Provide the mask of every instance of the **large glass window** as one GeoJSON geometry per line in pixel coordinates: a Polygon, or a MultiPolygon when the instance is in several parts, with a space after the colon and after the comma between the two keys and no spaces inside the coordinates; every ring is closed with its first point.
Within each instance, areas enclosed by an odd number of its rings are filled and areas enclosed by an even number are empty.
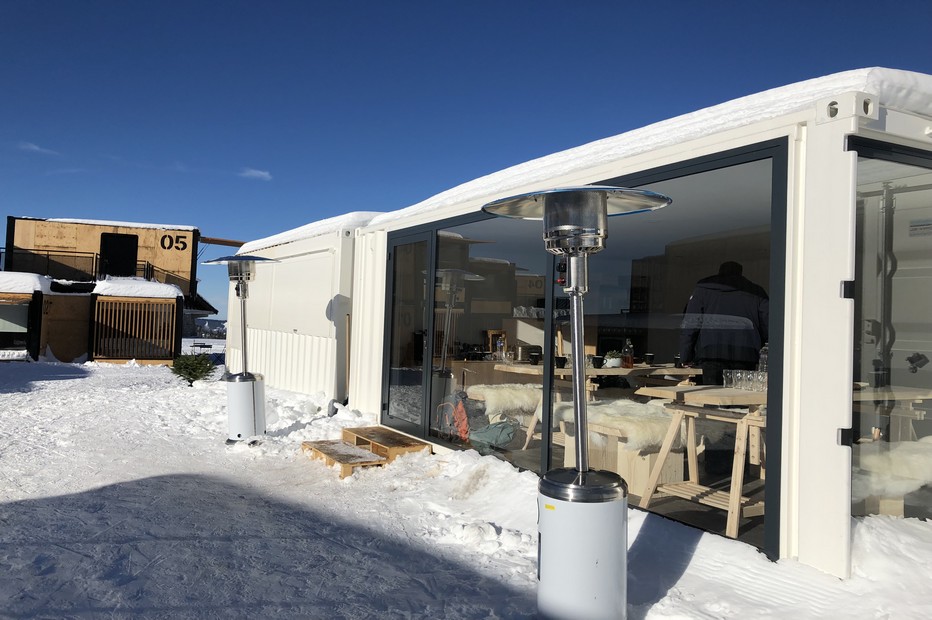
{"type": "MultiPolygon", "coordinates": [[[[631,502],[672,518],[763,546],[766,445],[780,447],[776,431],[767,437],[768,374],[756,372],[760,351],[768,338],[767,298],[771,293],[773,272],[782,288],[783,230],[772,231],[774,187],[782,189],[773,153],[785,153],[785,144],[775,143],[658,172],[640,179],[607,179],[604,184],[642,187],[672,196],[674,205],[655,212],[609,218],[609,234],[604,251],[591,256],[584,308],[590,467],[618,472],[628,481],[631,502]],[[661,390],[704,381],[711,394],[709,416],[669,409],[678,395],[661,390]],[[704,285],[709,296],[728,291],[733,305],[691,308],[690,299],[704,285]],[[710,330],[697,339],[683,336],[691,317],[710,330]],[[724,376],[740,376],[732,371],[743,370],[741,387],[721,387],[724,376]],[[631,348],[632,368],[612,355],[631,348]],[[781,268],[772,272],[772,242],[782,250],[773,254],[781,268]],[[705,366],[717,366],[718,374],[706,374],[705,366]],[[665,437],[675,437],[663,455],[665,437]],[[719,349],[704,346],[718,338],[719,349]]],[[[561,287],[561,262],[544,250],[541,222],[491,218],[425,232],[431,240],[408,244],[416,256],[402,266],[402,246],[394,245],[390,371],[387,424],[400,425],[406,410],[422,403],[421,417],[409,416],[434,441],[500,456],[520,467],[537,471],[575,465],[575,434],[572,409],[572,365],[568,299],[561,287]],[[402,369],[410,375],[409,382],[400,379],[402,369]]],[[[773,500],[767,515],[778,516],[780,507],[773,500]]]]}
{"type": "MultiPolygon", "coordinates": [[[[654,212],[610,218],[606,248],[589,259],[589,291],[584,300],[587,369],[590,467],[618,472],[628,483],[631,504],[763,547],[763,506],[765,486],[766,388],[756,372],[760,351],[768,338],[771,259],[772,159],[764,159],[683,176],[641,186],[673,197],[673,205],[654,212]],[[672,401],[684,401],[680,383],[706,384],[707,399],[689,407],[671,409],[672,401]],[[739,388],[719,386],[738,369],[751,380],[739,388]],[[728,509],[733,493],[740,507],[730,526],[728,509]],[[662,450],[666,436],[672,438],[666,455],[662,450]]],[[[565,467],[573,467],[576,441],[568,392],[555,380],[559,399],[553,406],[555,426],[563,431],[565,467]]],[[[555,326],[557,353],[570,351],[570,332],[558,318],[555,326]]],[[[556,308],[566,307],[567,297],[558,283],[554,290],[556,308]]]]}
{"type": "Polygon", "coordinates": [[[860,156],[858,170],[853,390],[852,515],[885,514],[928,518],[932,513],[932,364],[932,256],[932,155],[924,165],[920,158],[912,158],[915,165],[860,156]]]}

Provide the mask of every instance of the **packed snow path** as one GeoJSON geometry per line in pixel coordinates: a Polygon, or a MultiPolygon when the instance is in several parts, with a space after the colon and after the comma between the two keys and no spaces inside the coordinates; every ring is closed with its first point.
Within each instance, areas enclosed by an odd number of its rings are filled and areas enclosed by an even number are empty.
{"type": "MultiPolygon", "coordinates": [[[[340,408],[333,418],[326,417],[327,397],[268,390],[269,435],[259,447],[225,446],[225,385],[212,380],[189,386],[162,367],[0,363],[0,617],[224,618],[532,618],[536,611],[536,475],[474,452],[403,456],[387,467],[364,470],[340,482],[335,471],[301,454],[300,441],[339,437],[340,428],[375,423],[375,416],[340,408]]],[[[932,525],[912,519],[870,518],[855,524],[855,576],[844,582],[790,561],[773,563],[748,546],[631,509],[629,525],[629,618],[929,618],[932,612],[932,525]]]]}

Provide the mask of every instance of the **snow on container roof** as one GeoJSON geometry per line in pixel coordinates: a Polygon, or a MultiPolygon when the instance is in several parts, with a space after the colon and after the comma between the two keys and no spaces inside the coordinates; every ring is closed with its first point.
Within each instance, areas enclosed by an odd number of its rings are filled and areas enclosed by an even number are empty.
{"type": "Polygon", "coordinates": [[[370,224],[379,225],[446,206],[487,197],[505,195],[517,188],[527,188],[536,184],[546,185],[553,178],[665,147],[805,110],[823,98],[854,91],[867,93],[877,98],[878,104],[887,108],[932,117],[932,76],[908,71],[875,67],[847,71],[804,81],[747,96],[513,166],[460,185],[433,196],[417,204],[373,218],[370,224]]]}
{"type": "Polygon", "coordinates": [[[175,285],[149,281],[141,278],[117,278],[109,277],[105,280],[98,281],[93,292],[102,296],[126,297],[161,298],[175,298],[183,295],[182,291],[175,285]]]}
{"type": "Polygon", "coordinates": [[[352,212],[346,214],[315,222],[271,236],[246,243],[237,250],[236,254],[248,254],[260,250],[296,241],[308,239],[319,236],[344,230],[353,230],[366,225],[375,217],[383,214],[379,212],[352,212]]]}
{"type": "Polygon", "coordinates": [[[46,276],[29,273],[4,271],[0,271],[0,293],[11,293],[30,294],[36,291],[40,291],[44,293],[49,293],[52,279],[46,276]]]}
{"type": "Polygon", "coordinates": [[[117,221],[112,221],[85,219],[65,218],[46,218],[24,217],[18,217],[16,219],[78,224],[119,227],[160,229],[169,230],[177,230],[198,231],[197,227],[186,225],[172,225],[148,223],[117,221]]]}

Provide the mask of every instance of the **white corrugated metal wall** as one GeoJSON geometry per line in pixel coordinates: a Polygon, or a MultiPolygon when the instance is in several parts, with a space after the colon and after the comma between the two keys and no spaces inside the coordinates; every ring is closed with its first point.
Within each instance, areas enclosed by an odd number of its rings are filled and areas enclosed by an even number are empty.
{"type": "MultiPolygon", "coordinates": [[[[328,398],[336,393],[336,339],[266,330],[247,328],[247,339],[249,371],[263,375],[267,386],[282,389],[311,394],[323,391],[328,398]]],[[[239,347],[227,348],[227,366],[235,370],[242,368],[242,353],[239,347]]]]}

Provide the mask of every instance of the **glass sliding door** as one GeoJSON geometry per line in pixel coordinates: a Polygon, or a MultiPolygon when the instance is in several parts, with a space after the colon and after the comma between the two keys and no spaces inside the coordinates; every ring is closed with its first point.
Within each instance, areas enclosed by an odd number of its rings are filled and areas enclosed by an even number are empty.
{"type": "MultiPolygon", "coordinates": [[[[779,500],[769,490],[779,491],[779,363],[772,364],[762,375],[756,372],[762,346],[769,340],[770,360],[781,356],[782,297],[785,206],[783,143],[775,142],[634,177],[606,180],[604,184],[636,187],[666,194],[674,200],[672,206],[650,213],[610,218],[606,248],[589,259],[589,292],[585,301],[585,348],[589,370],[589,458],[592,466],[617,472],[627,481],[632,504],[702,529],[724,534],[765,549],[771,546],[766,533],[779,513],[779,500]],[[673,391],[683,381],[708,386],[705,399],[686,414],[670,407],[671,400],[689,400],[673,391]],[[749,372],[754,369],[753,381],[724,389],[722,370],[749,372]],[[739,511],[737,521],[726,508],[734,502],[756,509],[739,511]],[[630,346],[634,365],[626,369],[621,354],[630,346]],[[680,434],[667,434],[682,414],[680,434]]],[[[568,411],[555,402],[553,415],[566,430],[567,454],[576,441],[568,411]]],[[[570,350],[569,333],[556,322],[558,349],[570,350]]],[[[555,314],[567,301],[560,286],[555,286],[555,314]]]]}
{"type": "Polygon", "coordinates": [[[387,329],[386,368],[387,376],[383,384],[387,393],[383,399],[382,424],[416,436],[423,436],[426,424],[425,407],[425,368],[429,368],[429,358],[425,357],[429,325],[428,308],[428,279],[430,239],[426,234],[398,239],[390,243],[389,251],[387,329]]]}
{"type": "Polygon", "coordinates": [[[872,514],[927,518],[932,517],[932,363],[932,220],[932,153],[916,152],[904,157],[903,152],[866,141],[857,144],[858,164],[854,346],[852,397],[852,515],[857,516],[872,514]]]}

